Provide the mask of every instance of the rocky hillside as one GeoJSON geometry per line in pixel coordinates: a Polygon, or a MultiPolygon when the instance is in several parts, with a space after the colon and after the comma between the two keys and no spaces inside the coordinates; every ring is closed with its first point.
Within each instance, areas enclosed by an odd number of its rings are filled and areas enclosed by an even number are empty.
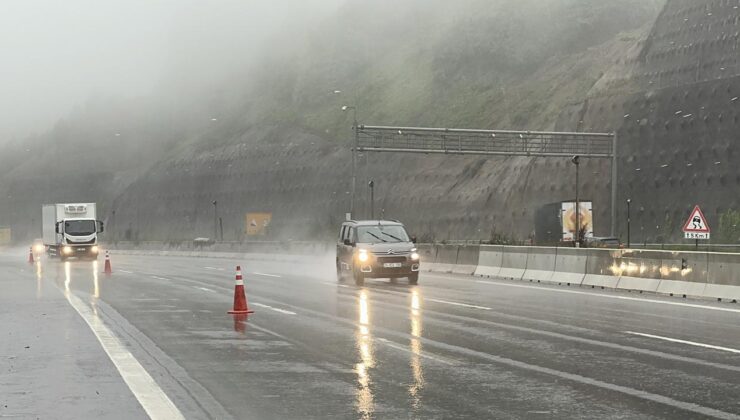
{"type": "MultiPolygon", "coordinates": [[[[620,60],[642,50],[663,2],[638,0],[595,2],[584,0],[471,0],[460,2],[417,0],[365,2],[352,0],[304,37],[265,52],[261,65],[245,71],[244,81],[230,82],[188,105],[173,104],[154,93],[151,99],[123,102],[110,99],[94,100],[42,136],[5,148],[0,155],[0,194],[7,199],[0,203],[0,225],[12,225],[17,237],[37,237],[39,208],[43,202],[88,200],[99,202],[109,226],[109,239],[186,239],[213,234],[213,200],[218,200],[226,240],[243,240],[244,212],[272,211],[274,238],[301,238],[330,235],[348,207],[350,115],[339,110],[343,104],[357,106],[360,123],[371,124],[523,129],[577,128],[559,115],[605,89],[620,89],[604,81],[634,70],[620,60]]],[[[360,157],[360,185],[375,178],[378,207],[386,217],[404,219],[419,236],[429,239],[489,238],[496,235],[524,238],[531,234],[534,212],[540,204],[571,198],[570,166],[557,160],[370,155],[360,157]]],[[[595,202],[597,231],[604,233],[608,225],[608,183],[595,177],[582,187],[595,202]]],[[[602,174],[600,165],[585,169],[602,174]]],[[[607,124],[593,129],[617,129],[607,124]]],[[[623,90],[633,89],[625,80],[623,90]]],[[[359,209],[366,211],[366,198],[359,209]]]]}

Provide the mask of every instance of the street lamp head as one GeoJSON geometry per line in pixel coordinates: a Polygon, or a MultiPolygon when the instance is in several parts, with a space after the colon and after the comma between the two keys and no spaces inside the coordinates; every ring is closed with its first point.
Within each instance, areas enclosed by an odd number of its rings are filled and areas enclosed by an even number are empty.
{"type": "Polygon", "coordinates": [[[215,201],[212,201],[212,203],[214,206],[217,205],[217,200],[213,200],[215,201]]]}
{"type": "Polygon", "coordinates": [[[579,165],[580,161],[580,156],[578,155],[576,155],[571,158],[571,162],[576,165],[579,165]]]}
{"type": "Polygon", "coordinates": [[[374,182],[372,179],[370,182],[369,180],[368,186],[371,188],[375,187],[374,186],[374,182]]]}
{"type": "Polygon", "coordinates": [[[631,203],[631,199],[629,198],[626,200],[627,204],[630,204],[631,203]]]}

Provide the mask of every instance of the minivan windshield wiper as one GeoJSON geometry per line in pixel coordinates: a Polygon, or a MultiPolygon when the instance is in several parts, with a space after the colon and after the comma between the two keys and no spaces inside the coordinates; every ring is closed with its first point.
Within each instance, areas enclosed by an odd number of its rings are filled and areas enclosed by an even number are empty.
{"type": "Polygon", "coordinates": [[[389,234],[385,232],[381,232],[382,234],[390,237],[394,239],[398,242],[404,242],[403,240],[393,235],[389,234]]]}
{"type": "Polygon", "coordinates": [[[368,234],[383,242],[388,242],[384,240],[378,236],[373,233],[368,231],[367,234],[368,234]]]}

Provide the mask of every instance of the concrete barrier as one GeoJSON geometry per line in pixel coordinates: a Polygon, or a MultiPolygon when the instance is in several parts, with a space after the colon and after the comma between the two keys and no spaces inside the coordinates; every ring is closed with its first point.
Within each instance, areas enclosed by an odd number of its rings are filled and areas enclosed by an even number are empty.
{"type": "Polygon", "coordinates": [[[522,276],[522,280],[526,280],[542,282],[549,282],[554,274],[557,252],[557,248],[534,247],[529,250],[527,255],[526,268],[522,276]]]}
{"type": "Polygon", "coordinates": [[[527,258],[531,247],[507,247],[509,246],[503,248],[501,268],[498,274],[498,277],[509,279],[514,279],[519,280],[522,278],[527,267],[527,258]]]}
{"type": "Polygon", "coordinates": [[[551,278],[551,282],[580,285],[585,277],[586,269],[587,255],[583,254],[580,250],[573,248],[557,248],[554,272],[551,278]]]}
{"type": "Polygon", "coordinates": [[[659,251],[641,250],[621,250],[621,257],[615,268],[615,274],[619,274],[619,280],[615,288],[626,290],[657,292],[659,286],[661,281],[663,262],[661,257],[665,254],[659,251]]]}
{"type": "Polygon", "coordinates": [[[703,297],[731,300],[740,300],[740,259],[737,255],[717,253],[707,253],[707,261],[708,273],[706,286],[703,292],[703,297]]]}
{"type": "Polygon", "coordinates": [[[458,247],[455,245],[433,245],[435,258],[432,262],[423,265],[423,270],[444,273],[450,273],[453,271],[457,258],[458,247]]]}
{"type": "Polygon", "coordinates": [[[585,276],[581,284],[585,286],[612,288],[616,288],[621,274],[618,269],[620,256],[620,251],[616,250],[596,249],[585,249],[580,251],[587,255],[585,276]]]}
{"type": "Polygon", "coordinates": [[[501,269],[503,250],[504,246],[496,245],[485,245],[480,246],[480,250],[477,267],[474,273],[476,276],[483,277],[497,277],[501,269]]]}
{"type": "Polygon", "coordinates": [[[663,255],[661,271],[661,281],[656,293],[680,296],[693,297],[703,297],[706,286],[706,280],[708,277],[708,254],[703,252],[664,252],[663,255]],[[684,261],[686,264],[686,269],[682,268],[684,261]]]}
{"type": "Polygon", "coordinates": [[[457,259],[455,265],[452,270],[453,273],[471,275],[475,273],[479,262],[480,252],[480,245],[460,245],[458,248],[457,259]]]}
{"type": "Polygon", "coordinates": [[[420,256],[420,267],[421,271],[433,271],[434,266],[434,262],[436,255],[437,249],[431,244],[417,244],[417,251],[420,256]]]}

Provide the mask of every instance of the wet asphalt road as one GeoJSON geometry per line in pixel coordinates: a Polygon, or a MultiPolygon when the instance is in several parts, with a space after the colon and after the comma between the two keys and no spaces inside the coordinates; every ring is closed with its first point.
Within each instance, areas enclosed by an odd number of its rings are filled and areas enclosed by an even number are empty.
{"type": "Polygon", "coordinates": [[[7,276],[27,278],[47,293],[67,290],[81,298],[110,329],[117,335],[187,418],[321,419],[384,418],[565,418],[740,418],[740,306],[630,293],[425,273],[416,287],[384,280],[368,281],[365,287],[336,283],[331,257],[315,262],[243,261],[220,259],[113,255],[113,276],[101,275],[102,263],[42,261],[39,269],[5,258],[0,260],[0,281],[7,276]],[[242,264],[249,303],[256,312],[244,321],[225,314],[233,300],[234,265],[242,264]],[[695,344],[669,341],[664,338],[689,341],[695,344]]]}

